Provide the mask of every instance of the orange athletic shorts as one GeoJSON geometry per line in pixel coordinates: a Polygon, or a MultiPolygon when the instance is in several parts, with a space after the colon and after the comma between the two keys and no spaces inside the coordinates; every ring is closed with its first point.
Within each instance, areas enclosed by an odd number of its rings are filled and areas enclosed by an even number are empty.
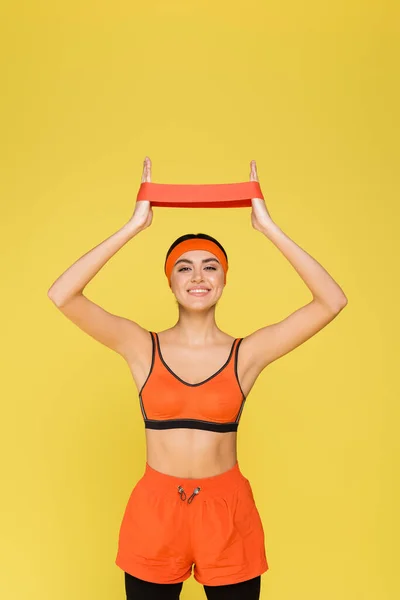
{"type": "Polygon", "coordinates": [[[126,572],[141,579],[157,583],[175,583],[183,581],[190,577],[194,564],[194,579],[200,583],[213,586],[236,583],[256,577],[268,570],[263,527],[249,480],[244,477],[237,462],[231,469],[216,476],[195,479],[178,477],[162,473],[154,469],[146,462],[145,472],[132,491],[125,510],[119,532],[118,549],[115,564],[126,572]]]}

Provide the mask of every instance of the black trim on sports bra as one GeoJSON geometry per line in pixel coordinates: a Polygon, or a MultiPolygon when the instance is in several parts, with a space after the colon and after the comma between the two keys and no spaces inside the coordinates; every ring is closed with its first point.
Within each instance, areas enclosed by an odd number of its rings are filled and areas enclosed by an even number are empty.
{"type": "Polygon", "coordinates": [[[239,338],[239,341],[236,347],[235,353],[234,368],[236,379],[244,400],[246,399],[246,397],[243,391],[239,380],[238,371],[238,353],[239,347],[243,340],[243,338],[239,338]]]}
{"type": "Polygon", "coordinates": [[[141,388],[138,395],[139,395],[141,409],[144,419],[147,419],[142,399],[142,392],[153,370],[153,369],[155,362],[155,348],[154,337],[151,332],[149,332],[151,337],[152,343],[152,352],[151,363],[148,375],[147,375],[146,379],[141,388]]]}
{"type": "Polygon", "coordinates": [[[238,421],[226,423],[220,423],[209,421],[205,421],[194,419],[177,419],[157,420],[145,419],[145,429],[156,429],[158,430],[180,428],[191,429],[198,429],[218,432],[222,433],[226,432],[237,431],[238,427],[238,421]]]}
{"type": "Polygon", "coordinates": [[[191,387],[195,387],[203,384],[209,381],[219,374],[229,363],[232,356],[233,351],[236,340],[235,338],[233,342],[230,351],[229,355],[225,363],[213,374],[204,380],[198,383],[194,383],[194,384],[187,382],[182,379],[175,373],[172,370],[165,361],[162,355],[159,340],[158,334],[155,333],[157,344],[158,355],[159,355],[161,361],[168,371],[177,379],[184,384],[191,387]]]}

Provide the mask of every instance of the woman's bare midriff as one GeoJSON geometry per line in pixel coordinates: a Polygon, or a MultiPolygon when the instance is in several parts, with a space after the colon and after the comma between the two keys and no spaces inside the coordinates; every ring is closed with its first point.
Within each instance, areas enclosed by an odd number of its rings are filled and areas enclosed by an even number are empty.
{"type": "Polygon", "coordinates": [[[146,441],[147,461],[150,466],[160,472],[171,475],[188,478],[199,478],[217,475],[230,469],[236,462],[236,448],[237,432],[220,433],[211,431],[191,429],[182,429],[159,430],[145,429],[146,441]]]}

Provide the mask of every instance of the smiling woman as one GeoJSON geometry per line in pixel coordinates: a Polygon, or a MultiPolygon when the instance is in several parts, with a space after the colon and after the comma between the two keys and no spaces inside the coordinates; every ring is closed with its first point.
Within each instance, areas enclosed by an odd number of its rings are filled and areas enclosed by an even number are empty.
{"type": "MultiPolygon", "coordinates": [[[[295,311],[280,322],[265,326],[243,338],[228,335],[217,326],[215,315],[216,305],[226,285],[228,258],[224,248],[215,238],[203,233],[183,235],[173,242],[167,252],[164,269],[171,290],[178,303],[178,318],[175,324],[161,332],[150,331],[133,321],[109,313],[83,295],[84,288],[105,263],[127,242],[151,225],[153,216],[151,202],[145,199],[137,201],[132,218],[122,228],[78,260],[57,279],[48,292],[55,305],[72,321],[91,336],[119,353],[128,363],[137,388],[145,427],[147,456],[144,473],[131,492],[121,523],[116,563],[125,573],[127,600],[137,598],[178,599],[183,581],[190,577],[194,564],[194,578],[203,585],[208,599],[259,600],[261,574],[268,570],[263,528],[250,483],[240,469],[236,453],[237,429],[248,395],[257,378],[267,365],[306,341],[336,317],[347,301],[342,290],[319,263],[286,236],[272,220],[262,198],[252,198],[251,222],[255,229],[262,232],[287,257],[313,293],[313,300],[295,311]]],[[[146,157],[141,182],[151,181],[151,161],[146,157]]],[[[252,181],[257,180],[256,165],[252,160],[250,176],[252,181]]]]}
{"type": "MultiPolygon", "coordinates": [[[[204,302],[194,304],[199,307],[215,306],[222,294],[225,285],[228,266],[226,254],[221,245],[213,238],[204,234],[188,234],[178,239],[174,245],[173,250],[168,253],[165,264],[165,272],[171,289],[174,294],[182,316],[186,298],[189,296],[198,300],[206,299],[212,301],[205,304],[204,302]]],[[[189,304],[194,307],[193,302],[189,304]]]]}
{"type": "MultiPolygon", "coordinates": [[[[197,234],[187,234],[180,237],[171,245],[167,253],[164,269],[171,287],[171,274],[174,267],[183,262],[187,263],[193,266],[194,262],[187,256],[182,256],[187,252],[194,250],[202,250],[210,252],[210,256],[201,259],[201,265],[212,262],[218,263],[224,272],[224,285],[226,282],[226,275],[228,268],[228,260],[226,252],[222,245],[214,238],[206,234],[201,233],[197,234]]],[[[213,268],[216,269],[215,265],[213,268]]]]}

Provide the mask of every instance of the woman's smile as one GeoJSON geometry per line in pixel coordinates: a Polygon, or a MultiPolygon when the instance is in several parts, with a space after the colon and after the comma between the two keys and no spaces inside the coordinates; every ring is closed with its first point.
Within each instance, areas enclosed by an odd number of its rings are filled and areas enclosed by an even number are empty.
{"type": "Polygon", "coordinates": [[[210,291],[209,289],[205,288],[193,288],[189,290],[188,289],[188,293],[194,296],[203,296],[207,295],[210,291]]]}

